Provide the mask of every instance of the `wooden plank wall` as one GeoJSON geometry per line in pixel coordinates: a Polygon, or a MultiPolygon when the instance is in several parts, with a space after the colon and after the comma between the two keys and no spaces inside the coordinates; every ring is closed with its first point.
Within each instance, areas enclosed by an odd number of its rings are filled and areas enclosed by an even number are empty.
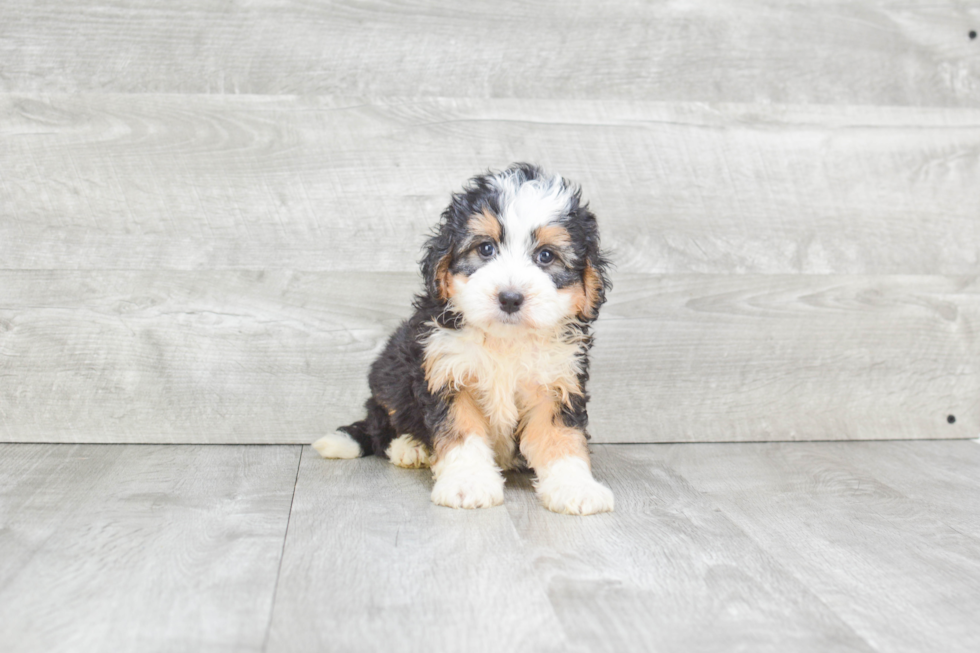
{"type": "Polygon", "coordinates": [[[582,183],[616,261],[615,288],[597,328],[591,410],[595,441],[614,442],[976,437],[980,430],[980,44],[980,6],[954,2],[687,2],[477,3],[448,7],[429,2],[228,3],[16,3],[2,0],[0,18],[0,441],[303,443],[359,415],[368,363],[409,308],[420,244],[455,188],[474,173],[518,160],[535,161],[582,183]]]}

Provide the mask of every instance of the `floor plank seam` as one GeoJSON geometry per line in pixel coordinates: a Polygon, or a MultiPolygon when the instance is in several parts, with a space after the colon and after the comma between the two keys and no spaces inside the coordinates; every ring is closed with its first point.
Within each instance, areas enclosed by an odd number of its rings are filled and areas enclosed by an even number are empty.
{"type": "Polygon", "coordinates": [[[286,544],[288,539],[288,534],[297,487],[301,468],[303,453],[305,446],[298,445],[300,450],[298,458],[293,490],[287,515],[287,521],[284,531],[273,592],[270,607],[266,631],[261,649],[264,653],[267,651],[270,637],[281,574],[286,544]]]}
{"type": "MultiPolygon", "coordinates": [[[[569,651],[578,650],[570,645],[570,639],[565,625],[559,615],[559,609],[556,605],[549,591],[548,579],[540,573],[535,562],[535,557],[532,550],[512,512],[508,510],[507,514],[512,533],[518,545],[517,549],[526,565],[527,572],[537,584],[550,610],[553,621],[560,630],[565,649],[569,651]]],[[[534,507],[544,509],[540,506],[535,494],[534,507]]],[[[528,474],[531,472],[518,472],[518,474],[528,474]]]]}

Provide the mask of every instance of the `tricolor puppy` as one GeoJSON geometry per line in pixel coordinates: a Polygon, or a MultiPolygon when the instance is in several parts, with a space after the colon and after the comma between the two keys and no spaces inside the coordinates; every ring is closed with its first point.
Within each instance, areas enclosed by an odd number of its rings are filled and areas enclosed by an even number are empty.
{"type": "Polygon", "coordinates": [[[516,164],[503,171],[473,177],[443,213],[435,234],[427,241],[421,266],[425,287],[415,300],[415,314],[400,326],[370,369],[366,418],[319,439],[313,446],[325,458],[354,458],[374,452],[401,467],[431,467],[435,480],[431,498],[436,504],[457,508],[489,507],[503,503],[503,470],[528,466],[536,473],[535,489],[546,509],[580,516],[614,509],[613,493],[593,478],[587,444],[588,354],[591,344],[590,330],[609,287],[595,217],[582,202],[580,189],[559,176],[550,176],[532,165],[516,164]]]}

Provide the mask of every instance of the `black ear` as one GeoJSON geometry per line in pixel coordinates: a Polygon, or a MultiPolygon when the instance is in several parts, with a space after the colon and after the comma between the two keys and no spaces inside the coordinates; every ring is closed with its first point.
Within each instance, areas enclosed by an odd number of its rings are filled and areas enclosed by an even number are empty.
{"type": "Polygon", "coordinates": [[[580,319],[590,322],[597,318],[601,306],[605,303],[607,290],[611,290],[611,282],[608,275],[609,261],[605,254],[601,250],[596,216],[585,205],[579,207],[576,221],[582,228],[580,237],[584,246],[584,264],[582,272],[582,280],[585,293],[585,301],[582,310],[579,315],[580,319]]]}
{"type": "Polygon", "coordinates": [[[427,240],[424,249],[424,255],[421,262],[421,269],[426,291],[430,299],[440,304],[444,304],[449,300],[451,290],[449,285],[450,277],[449,271],[455,246],[455,241],[449,222],[451,209],[447,209],[444,213],[436,232],[427,240]]]}

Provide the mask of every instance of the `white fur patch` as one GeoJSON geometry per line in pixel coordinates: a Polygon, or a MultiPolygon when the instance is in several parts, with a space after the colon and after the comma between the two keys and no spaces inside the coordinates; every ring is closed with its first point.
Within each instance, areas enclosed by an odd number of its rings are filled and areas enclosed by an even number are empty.
{"type": "Polygon", "coordinates": [[[464,280],[456,279],[453,284],[452,307],[461,313],[469,323],[500,336],[521,336],[526,329],[550,329],[576,314],[572,294],[559,292],[550,276],[533,261],[536,229],[559,219],[566,213],[575,192],[566,185],[560,176],[544,179],[525,180],[516,173],[504,173],[492,180],[500,190],[500,215],[504,236],[499,250],[493,258],[464,280]],[[523,294],[524,301],[518,312],[508,314],[501,309],[499,295],[503,290],[523,294]]]}
{"type": "Polygon", "coordinates": [[[578,354],[585,345],[584,340],[574,332],[557,329],[549,333],[524,331],[524,338],[498,338],[476,328],[466,326],[461,329],[435,328],[425,344],[425,354],[430,373],[430,382],[435,382],[434,390],[445,385],[452,387],[467,387],[487,418],[490,426],[489,438],[500,466],[506,469],[513,467],[515,453],[514,438],[521,411],[530,398],[523,396],[528,388],[546,388],[565,401],[561,388],[576,386],[581,367],[578,354]]]}
{"type": "Polygon", "coordinates": [[[563,183],[563,179],[557,175],[549,179],[537,179],[521,181],[517,173],[507,174],[505,173],[494,180],[501,191],[501,217],[507,237],[515,246],[526,247],[530,244],[531,234],[535,229],[559,217],[566,211],[573,192],[563,183]]]}
{"type": "Polygon", "coordinates": [[[469,323],[502,337],[520,337],[530,329],[549,330],[573,317],[576,313],[573,294],[559,292],[550,276],[531,262],[529,252],[515,252],[506,247],[496,258],[479,269],[464,281],[455,278],[453,284],[452,308],[460,312],[469,323]],[[499,293],[504,290],[519,292],[525,298],[520,310],[513,314],[503,313],[499,303],[499,293]]]}
{"type": "Polygon", "coordinates": [[[430,466],[430,455],[427,447],[410,435],[404,434],[392,440],[387,449],[386,454],[392,464],[405,468],[421,468],[430,466]]]}
{"type": "Polygon", "coordinates": [[[347,434],[340,431],[323,436],[311,445],[323,458],[334,459],[351,459],[361,457],[361,449],[359,444],[347,434]]]}
{"type": "Polygon", "coordinates": [[[554,512],[575,515],[587,515],[614,510],[614,498],[611,490],[594,479],[586,461],[576,457],[568,457],[556,460],[544,469],[537,471],[536,491],[544,506],[554,512]]]}
{"type": "Polygon", "coordinates": [[[504,480],[499,469],[494,462],[494,453],[484,441],[477,436],[469,436],[463,443],[450,450],[443,458],[435,462],[432,467],[436,480],[431,496],[432,503],[453,508],[486,508],[502,504],[504,497],[504,480]]]}

